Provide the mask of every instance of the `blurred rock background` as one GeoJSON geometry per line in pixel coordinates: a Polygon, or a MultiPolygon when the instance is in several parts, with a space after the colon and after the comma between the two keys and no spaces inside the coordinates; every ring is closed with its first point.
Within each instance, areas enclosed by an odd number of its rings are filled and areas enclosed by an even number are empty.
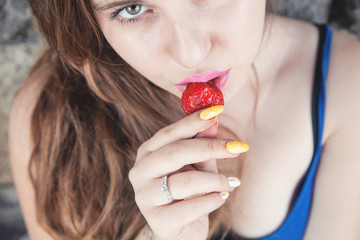
{"type": "MultiPolygon", "coordinates": [[[[0,0],[0,239],[6,240],[21,239],[23,240],[28,239],[18,203],[16,193],[13,186],[8,156],[7,134],[8,130],[8,117],[14,95],[26,76],[44,44],[43,40],[36,32],[33,27],[31,19],[31,12],[25,0],[0,0]]],[[[318,23],[329,23],[334,27],[347,30],[360,38],[360,0],[277,0],[277,12],[282,15],[318,23]]]]}

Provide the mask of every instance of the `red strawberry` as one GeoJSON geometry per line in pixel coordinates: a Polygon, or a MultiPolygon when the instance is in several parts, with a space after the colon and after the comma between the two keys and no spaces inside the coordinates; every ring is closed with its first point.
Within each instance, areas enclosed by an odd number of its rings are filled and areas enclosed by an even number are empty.
{"type": "Polygon", "coordinates": [[[203,109],[213,106],[220,105],[224,105],[224,100],[223,95],[221,91],[211,80],[207,82],[200,83],[189,83],[186,89],[182,95],[182,107],[185,113],[188,115],[197,111],[203,109]]]}

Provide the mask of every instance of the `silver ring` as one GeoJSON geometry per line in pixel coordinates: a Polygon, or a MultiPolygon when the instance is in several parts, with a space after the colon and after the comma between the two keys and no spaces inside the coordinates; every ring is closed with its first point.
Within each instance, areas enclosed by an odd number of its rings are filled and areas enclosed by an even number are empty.
{"type": "Polygon", "coordinates": [[[174,199],[171,194],[170,195],[169,189],[167,185],[167,176],[163,176],[165,177],[162,177],[161,184],[161,189],[164,195],[169,202],[172,202],[174,199]]]}

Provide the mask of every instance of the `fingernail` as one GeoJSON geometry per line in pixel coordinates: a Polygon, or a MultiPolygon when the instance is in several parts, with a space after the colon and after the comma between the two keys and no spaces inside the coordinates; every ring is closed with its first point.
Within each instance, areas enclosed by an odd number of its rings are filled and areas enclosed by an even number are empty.
{"type": "Polygon", "coordinates": [[[220,195],[224,201],[225,200],[229,197],[229,192],[221,192],[220,195]]]}
{"type": "Polygon", "coordinates": [[[203,120],[209,120],[219,115],[224,110],[224,106],[220,105],[216,105],[218,106],[213,106],[208,108],[204,110],[200,113],[200,118],[203,120]]]}
{"type": "Polygon", "coordinates": [[[236,188],[234,187],[239,187],[241,183],[239,179],[235,177],[228,177],[228,181],[230,186],[236,188]]]}
{"type": "Polygon", "coordinates": [[[230,141],[225,144],[227,151],[233,154],[237,154],[247,152],[249,150],[249,146],[245,143],[240,142],[236,141],[230,141]]]}

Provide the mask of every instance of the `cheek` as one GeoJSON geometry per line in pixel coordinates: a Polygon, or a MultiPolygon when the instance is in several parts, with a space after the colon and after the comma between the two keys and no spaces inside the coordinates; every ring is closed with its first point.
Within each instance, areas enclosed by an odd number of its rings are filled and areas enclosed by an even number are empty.
{"type": "Polygon", "coordinates": [[[139,73],[143,75],[147,79],[159,87],[175,94],[179,91],[173,86],[174,83],[169,82],[167,77],[165,76],[168,72],[168,69],[166,68],[166,64],[164,64],[164,57],[161,51],[157,50],[156,43],[157,39],[153,38],[144,37],[140,39],[138,34],[134,37],[129,36],[118,38],[113,34],[108,34],[107,38],[109,43],[118,55],[122,57],[127,63],[139,73]]]}
{"type": "Polygon", "coordinates": [[[122,57],[125,61],[135,69],[140,72],[140,66],[146,62],[147,64],[153,62],[151,58],[151,53],[149,53],[149,47],[147,46],[152,46],[152,43],[145,39],[142,34],[139,34],[133,31],[124,31],[123,27],[120,23],[115,20],[111,21],[106,20],[102,17],[97,16],[98,22],[103,33],[106,39],[110,45],[118,55],[122,57]]]}
{"type": "Polygon", "coordinates": [[[235,58],[238,65],[248,65],[256,55],[260,47],[263,36],[265,20],[265,1],[240,1],[235,4],[223,9],[217,13],[215,19],[219,20],[222,19],[227,19],[220,21],[219,25],[217,28],[219,31],[217,35],[221,38],[220,43],[229,54],[235,58]],[[226,16],[226,18],[221,18],[222,16],[226,16]]]}
{"type": "Polygon", "coordinates": [[[159,39],[150,32],[144,33],[140,33],[136,31],[124,31],[124,29],[116,23],[112,22],[107,24],[104,20],[100,26],[105,37],[110,45],[119,56],[138,72],[153,83],[161,88],[168,90],[172,90],[173,94],[179,91],[173,86],[171,85],[164,74],[168,71],[164,63],[164,57],[159,48],[159,39]]]}
{"type": "Polygon", "coordinates": [[[150,69],[157,69],[155,66],[159,65],[157,61],[158,57],[153,55],[155,51],[153,49],[154,43],[150,42],[151,38],[150,39],[142,37],[138,37],[142,34],[128,34],[124,37],[124,31],[120,31],[113,27],[110,31],[103,31],[105,36],[107,40],[111,46],[119,56],[137,71],[150,80],[153,77],[149,74],[154,71],[150,69]]]}

